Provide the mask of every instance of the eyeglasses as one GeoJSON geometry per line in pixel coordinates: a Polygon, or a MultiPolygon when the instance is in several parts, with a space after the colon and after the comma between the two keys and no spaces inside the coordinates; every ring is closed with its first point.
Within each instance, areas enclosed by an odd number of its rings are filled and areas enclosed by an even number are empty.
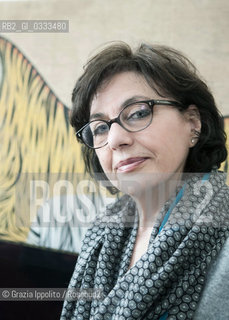
{"type": "Polygon", "coordinates": [[[104,146],[108,143],[108,137],[110,128],[113,123],[117,123],[128,132],[137,132],[145,129],[151,124],[153,116],[153,109],[154,105],[163,105],[176,106],[181,108],[183,106],[179,103],[174,101],[164,100],[149,100],[145,101],[138,101],[130,104],[124,107],[116,118],[112,119],[108,121],[100,119],[91,121],[85,125],[78,131],[76,133],[77,138],[90,148],[96,149],[100,148],[104,146]]]}

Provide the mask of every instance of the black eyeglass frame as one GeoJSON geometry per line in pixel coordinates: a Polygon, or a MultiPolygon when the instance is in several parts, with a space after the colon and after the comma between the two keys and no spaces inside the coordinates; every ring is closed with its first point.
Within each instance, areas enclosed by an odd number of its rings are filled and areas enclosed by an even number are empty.
{"type": "Polygon", "coordinates": [[[180,103],[175,101],[169,100],[157,100],[153,99],[151,100],[135,101],[125,106],[120,112],[117,117],[110,120],[98,119],[93,120],[84,125],[84,126],[75,133],[76,137],[81,141],[88,147],[92,149],[98,149],[104,147],[107,143],[107,142],[102,146],[94,148],[94,147],[88,145],[84,140],[82,136],[82,132],[86,126],[87,127],[91,123],[95,121],[99,121],[100,120],[104,122],[108,125],[110,131],[110,128],[113,123],[117,123],[128,132],[138,132],[143,130],[148,127],[151,124],[153,116],[151,120],[147,126],[142,129],[134,131],[126,129],[123,125],[120,119],[120,116],[123,111],[124,110],[128,107],[135,104],[142,103],[146,103],[151,109],[152,114],[154,105],[161,105],[174,106],[179,107],[183,109],[183,105],[180,103]]]}

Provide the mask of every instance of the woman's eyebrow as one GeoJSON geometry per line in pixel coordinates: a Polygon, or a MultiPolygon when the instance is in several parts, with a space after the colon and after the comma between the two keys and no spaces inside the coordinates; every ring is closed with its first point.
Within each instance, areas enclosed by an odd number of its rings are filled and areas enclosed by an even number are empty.
{"type": "MultiPolygon", "coordinates": [[[[119,112],[126,106],[133,103],[140,101],[149,100],[150,98],[146,96],[141,95],[137,95],[132,97],[131,97],[127,99],[121,104],[119,108],[119,112]]],[[[97,119],[101,119],[107,116],[103,113],[97,112],[99,113],[95,113],[91,115],[90,116],[89,121],[91,121],[97,119]]]]}
{"type": "Polygon", "coordinates": [[[96,119],[100,119],[106,116],[102,113],[95,113],[91,115],[90,116],[89,121],[95,120],[96,119]]]}

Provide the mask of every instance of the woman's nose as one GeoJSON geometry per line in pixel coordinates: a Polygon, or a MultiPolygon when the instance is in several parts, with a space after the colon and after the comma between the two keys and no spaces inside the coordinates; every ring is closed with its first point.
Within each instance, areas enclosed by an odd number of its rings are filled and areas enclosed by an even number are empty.
{"type": "Polygon", "coordinates": [[[108,135],[108,146],[113,150],[121,148],[125,146],[128,146],[132,144],[133,142],[133,133],[126,130],[117,123],[113,123],[110,128],[108,135]]]}

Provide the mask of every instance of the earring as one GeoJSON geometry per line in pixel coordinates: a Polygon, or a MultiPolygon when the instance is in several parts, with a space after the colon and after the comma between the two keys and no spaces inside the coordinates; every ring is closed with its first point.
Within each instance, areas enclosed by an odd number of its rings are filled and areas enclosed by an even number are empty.
{"type": "Polygon", "coordinates": [[[191,143],[193,144],[199,140],[200,132],[194,129],[195,130],[192,130],[194,134],[194,137],[191,138],[191,143]]]}
{"type": "Polygon", "coordinates": [[[194,136],[191,140],[191,143],[194,144],[195,143],[195,139],[194,136]]]}
{"type": "Polygon", "coordinates": [[[193,144],[198,141],[200,134],[200,132],[194,129],[191,131],[194,133],[194,137],[191,138],[191,143],[193,144]]]}

